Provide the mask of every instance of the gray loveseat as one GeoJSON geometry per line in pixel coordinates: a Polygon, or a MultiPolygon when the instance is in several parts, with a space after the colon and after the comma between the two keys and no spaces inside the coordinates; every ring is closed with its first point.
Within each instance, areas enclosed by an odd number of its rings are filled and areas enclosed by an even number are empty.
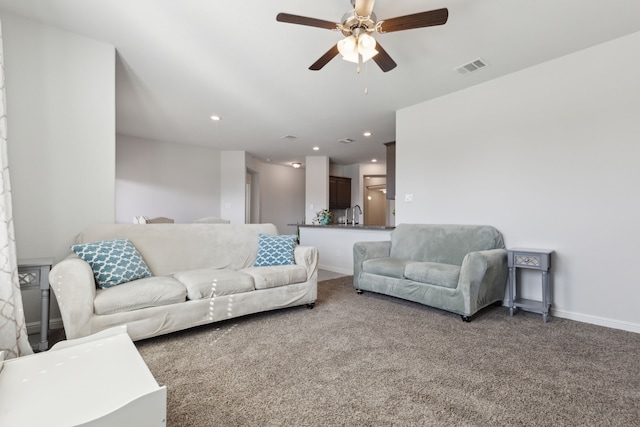
{"type": "Polygon", "coordinates": [[[98,288],[91,265],[73,254],[54,266],[49,275],[51,286],[58,301],[67,338],[71,339],[83,337],[116,326],[125,325],[133,341],[253,313],[301,305],[312,308],[317,298],[317,274],[318,252],[314,247],[294,245],[293,252],[294,263],[289,265],[254,266],[259,250],[260,235],[277,236],[277,228],[272,224],[99,224],[90,227],[76,237],[75,243],[80,244],[126,238],[134,245],[150,271],[150,277],[136,279],[108,288],[98,288]]]}
{"type": "Polygon", "coordinates": [[[400,224],[391,232],[391,241],[369,242],[358,242],[353,246],[354,266],[354,286],[358,292],[370,291],[405,299],[459,314],[464,321],[470,321],[472,315],[488,305],[502,301],[504,297],[508,271],[507,254],[501,233],[493,227],[481,225],[448,225],[400,224]]]}

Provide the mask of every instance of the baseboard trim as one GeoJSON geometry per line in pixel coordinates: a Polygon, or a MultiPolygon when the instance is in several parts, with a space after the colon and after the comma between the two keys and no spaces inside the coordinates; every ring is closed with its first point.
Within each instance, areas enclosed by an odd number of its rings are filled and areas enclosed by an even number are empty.
{"type": "Polygon", "coordinates": [[[563,318],[610,328],[615,329],[623,330],[636,333],[640,333],[640,324],[605,318],[560,310],[554,309],[552,307],[551,312],[552,316],[563,318]]]}
{"type": "Polygon", "coordinates": [[[332,266],[322,265],[319,264],[318,267],[320,269],[330,271],[332,272],[346,275],[351,276],[353,275],[353,271],[351,270],[332,266]]]}
{"type": "MultiPolygon", "coordinates": [[[[27,326],[27,332],[29,335],[34,334],[40,334],[40,327],[41,323],[39,322],[33,322],[27,323],[26,328],[27,326]]],[[[63,323],[61,318],[56,319],[51,319],[49,323],[49,328],[50,330],[63,328],[63,323]]]]}

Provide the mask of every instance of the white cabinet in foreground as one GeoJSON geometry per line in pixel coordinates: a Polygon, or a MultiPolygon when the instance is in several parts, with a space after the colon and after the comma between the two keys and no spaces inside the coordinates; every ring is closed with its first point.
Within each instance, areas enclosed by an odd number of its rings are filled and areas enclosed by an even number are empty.
{"type": "Polygon", "coordinates": [[[0,362],[0,426],[39,426],[144,427],[166,427],[166,387],[158,385],[123,326],[111,329],[83,338],[61,342],[52,347],[49,351],[0,362]]]}

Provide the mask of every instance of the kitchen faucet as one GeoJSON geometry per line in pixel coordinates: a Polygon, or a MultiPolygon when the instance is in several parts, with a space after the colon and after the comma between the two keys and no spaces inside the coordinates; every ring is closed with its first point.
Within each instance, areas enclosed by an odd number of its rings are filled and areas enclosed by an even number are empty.
{"type": "Polygon", "coordinates": [[[355,217],[356,219],[356,207],[360,215],[362,215],[362,211],[359,205],[355,205],[352,209],[352,225],[355,226],[356,224],[355,217]]]}

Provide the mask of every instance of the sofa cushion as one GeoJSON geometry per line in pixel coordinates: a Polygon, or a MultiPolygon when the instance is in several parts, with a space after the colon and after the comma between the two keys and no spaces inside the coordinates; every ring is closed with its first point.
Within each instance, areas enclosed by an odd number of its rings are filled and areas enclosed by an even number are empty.
{"type": "Polygon", "coordinates": [[[103,315],[130,311],[150,307],[161,306],[184,302],[187,294],[184,286],[179,282],[173,278],[162,276],[164,277],[153,277],[131,281],[114,287],[96,290],[96,295],[94,301],[94,310],[96,315],[103,315]]]}
{"type": "Polygon", "coordinates": [[[187,295],[188,299],[193,300],[208,298],[215,296],[228,295],[252,291],[254,290],[254,281],[252,276],[239,271],[228,269],[197,269],[193,270],[175,273],[173,277],[184,285],[187,291],[187,295]]]}
{"type": "Polygon", "coordinates": [[[107,288],[138,279],[150,277],[151,273],[147,265],[138,251],[130,241],[126,238],[117,238],[119,239],[105,240],[82,244],[73,245],[71,248],[73,252],[90,265],[93,271],[97,286],[101,288],[107,288]]]}
{"type": "Polygon", "coordinates": [[[154,276],[166,276],[182,271],[207,268],[213,268],[239,270],[253,266],[258,248],[258,233],[273,235],[278,233],[276,226],[272,224],[108,224],[95,224],[76,236],[74,243],[85,243],[102,240],[126,237],[132,242],[143,257],[154,276]]]}
{"type": "Polygon", "coordinates": [[[242,270],[251,275],[254,279],[255,289],[265,289],[305,282],[307,279],[307,273],[305,267],[298,265],[288,265],[282,266],[253,267],[242,270]]]}
{"type": "Polygon", "coordinates": [[[413,281],[451,288],[457,288],[461,267],[459,266],[449,264],[426,262],[414,262],[407,265],[405,268],[404,276],[408,279],[413,281]]]}
{"type": "Polygon", "coordinates": [[[372,259],[366,260],[362,263],[362,271],[368,273],[396,278],[403,278],[406,265],[413,262],[412,260],[408,259],[386,258],[376,258],[372,259]]]}
{"type": "Polygon", "coordinates": [[[492,226],[474,225],[448,225],[426,224],[400,224],[391,232],[391,243],[390,258],[410,259],[421,262],[433,262],[457,265],[461,265],[465,256],[470,252],[505,248],[501,233],[492,226]]]}
{"type": "Polygon", "coordinates": [[[260,233],[258,243],[258,252],[254,263],[254,267],[270,266],[289,265],[295,264],[294,251],[297,238],[295,235],[276,235],[274,236],[260,233]]]}

